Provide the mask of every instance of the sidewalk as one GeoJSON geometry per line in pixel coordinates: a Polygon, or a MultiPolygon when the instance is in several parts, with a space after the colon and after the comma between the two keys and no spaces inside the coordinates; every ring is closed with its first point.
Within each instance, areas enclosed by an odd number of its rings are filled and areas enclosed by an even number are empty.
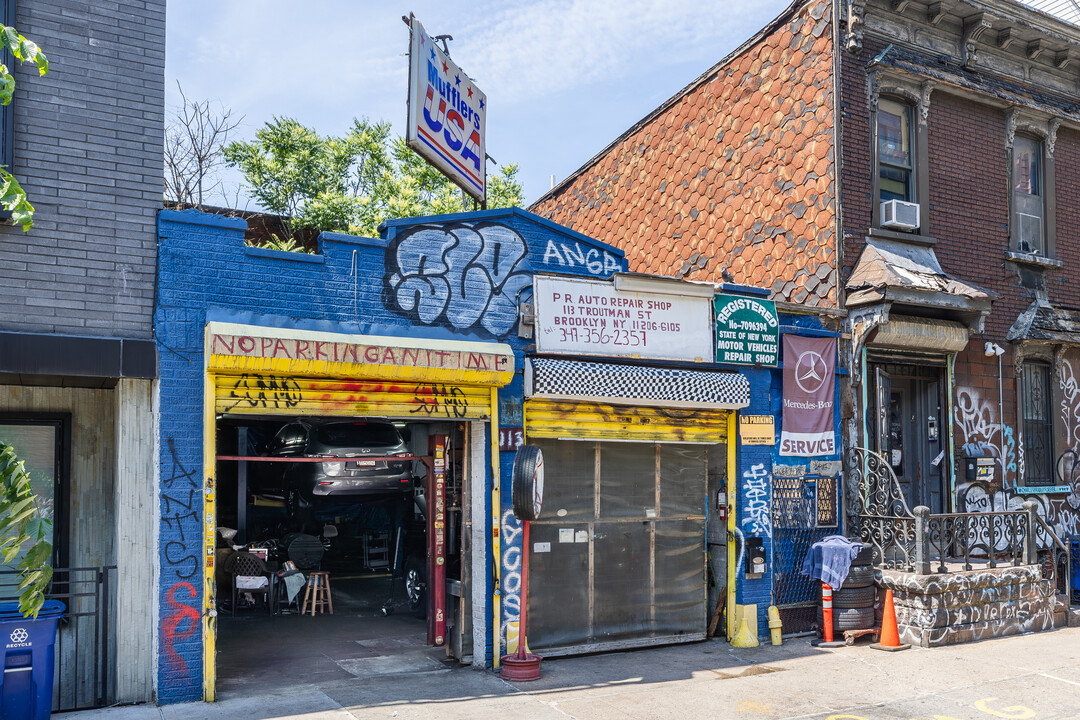
{"type": "Polygon", "coordinates": [[[426,660],[407,672],[379,672],[378,666],[352,667],[354,678],[245,696],[235,691],[213,703],[128,707],[59,715],[59,720],[159,720],[303,718],[307,720],[361,720],[381,718],[457,720],[492,718],[539,719],[707,718],[768,720],[846,718],[869,720],[982,720],[1008,718],[1077,720],[1080,716],[1080,627],[944,648],[885,653],[861,645],[830,650],[812,649],[807,638],[790,640],[778,648],[734,649],[722,641],[543,662],[544,678],[532,683],[505,684],[496,674],[426,660]]]}

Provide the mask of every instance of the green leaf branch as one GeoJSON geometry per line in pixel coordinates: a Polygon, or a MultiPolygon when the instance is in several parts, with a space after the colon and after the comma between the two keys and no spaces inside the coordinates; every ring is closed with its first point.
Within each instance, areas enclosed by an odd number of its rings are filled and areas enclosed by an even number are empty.
{"type": "MultiPolygon", "coordinates": [[[[0,167],[0,206],[11,213],[11,218],[14,224],[21,226],[24,232],[29,230],[33,224],[34,207],[28,202],[27,195],[9,169],[0,167]]],[[[16,61],[22,63],[31,62],[35,64],[41,77],[48,72],[49,64],[45,55],[36,44],[23,36],[13,27],[0,25],[0,40],[16,61]]],[[[11,102],[15,87],[15,78],[5,63],[0,63],[0,104],[7,105],[11,102]]]]}
{"type": "Polygon", "coordinates": [[[0,442],[0,557],[6,566],[17,559],[25,546],[29,545],[29,549],[17,563],[19,606],[23,615],[36,617],[44,602],[44,594],[51,581],[53,571],[49,563],[53,549],[47,538],[51,537],[51,521],[42,516],[22,461],[18,460],[13,447],[0,442]]]}

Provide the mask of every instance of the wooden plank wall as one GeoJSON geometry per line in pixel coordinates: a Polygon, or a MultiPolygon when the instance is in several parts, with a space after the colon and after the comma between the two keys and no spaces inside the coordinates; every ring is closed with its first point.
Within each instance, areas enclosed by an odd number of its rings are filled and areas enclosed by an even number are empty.
{"type": "Polygon", "coordinates": [[[158,423],[156,382],[143,379],[121,379],[118,384],[116,428],[118,448],[118,462],[115,498],[116,518],[116,562],[119,569],[116,586],[116,702],[144,702],[152,699],[156,663],[158,562],[155,549],[158,511],[157,451],[158,423]]]}

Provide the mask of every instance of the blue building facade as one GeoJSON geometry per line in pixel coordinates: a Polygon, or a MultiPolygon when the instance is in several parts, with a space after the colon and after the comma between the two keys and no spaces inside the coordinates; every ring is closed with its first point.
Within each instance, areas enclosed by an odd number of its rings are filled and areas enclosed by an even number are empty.
{"type": "MultiPolygon", "coordinates": [[[[520,524],[511,513],[511,471],[516,445],[525,440],[526,364],[537,354],[529,325],[534,276],[547,275],[607,280],[627,267],[622,251],[518,209],[386,222],[378,239],[323,233],[317,254],[288,253],[244,246],[245,221],[190,211],[162,211],[159,216],[159,264],[155,327],[160,359],[160,460],[158,696],[161,703],[214,698],[217,618],[218,479],[215,422],[235,409],[247,409],[285,418],[318,413],[320,407],[340,416],[395,415],[375,410],[365,392],[383,379],[410,388],[408,402],[439,403],[439,390],[417,390],[433,386],[463,388],[448,417],[472,424],[470,453],[481,473],[474,486],[494,490],[472,496],[473,523],[482,529],[472,546],[474,617],[488,618],[473,628],[472,663],[494,666],[506,648],[506,630],[517,618],[520,586],[514,577],[522,556],[520,524]],[[347,390],[318,395],[323,378],[347,390]]],[[[732,451],[736,505],[736,566],[729,569],[740,604],[759,602],[759,633],[766,634],[765,608],[774,601],[773,566],[751,579],[743,579],[742,534],[761,538],[766,554],[774,556],[772,518],[774,447],[741,445],[732,451]]],[[[744,412],[775,417],[780,427],[779,370],[729,367],[704,362],[694,369],[744,377],[749,390],[744,412]]],[[[790,332],[817,321],[797,318],[782,320],[790,332]]]]}

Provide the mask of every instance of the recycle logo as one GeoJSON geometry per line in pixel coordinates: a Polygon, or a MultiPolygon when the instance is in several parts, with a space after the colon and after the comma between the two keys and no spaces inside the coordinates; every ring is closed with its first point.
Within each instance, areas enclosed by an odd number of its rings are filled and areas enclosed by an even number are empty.
{"type": "Polygon", "coordinates": [[[10,638],[13,642],[20,643],[25,642],[28,638],[28,634],[25,628],[17,628],[10,634],[10,638]]]}

